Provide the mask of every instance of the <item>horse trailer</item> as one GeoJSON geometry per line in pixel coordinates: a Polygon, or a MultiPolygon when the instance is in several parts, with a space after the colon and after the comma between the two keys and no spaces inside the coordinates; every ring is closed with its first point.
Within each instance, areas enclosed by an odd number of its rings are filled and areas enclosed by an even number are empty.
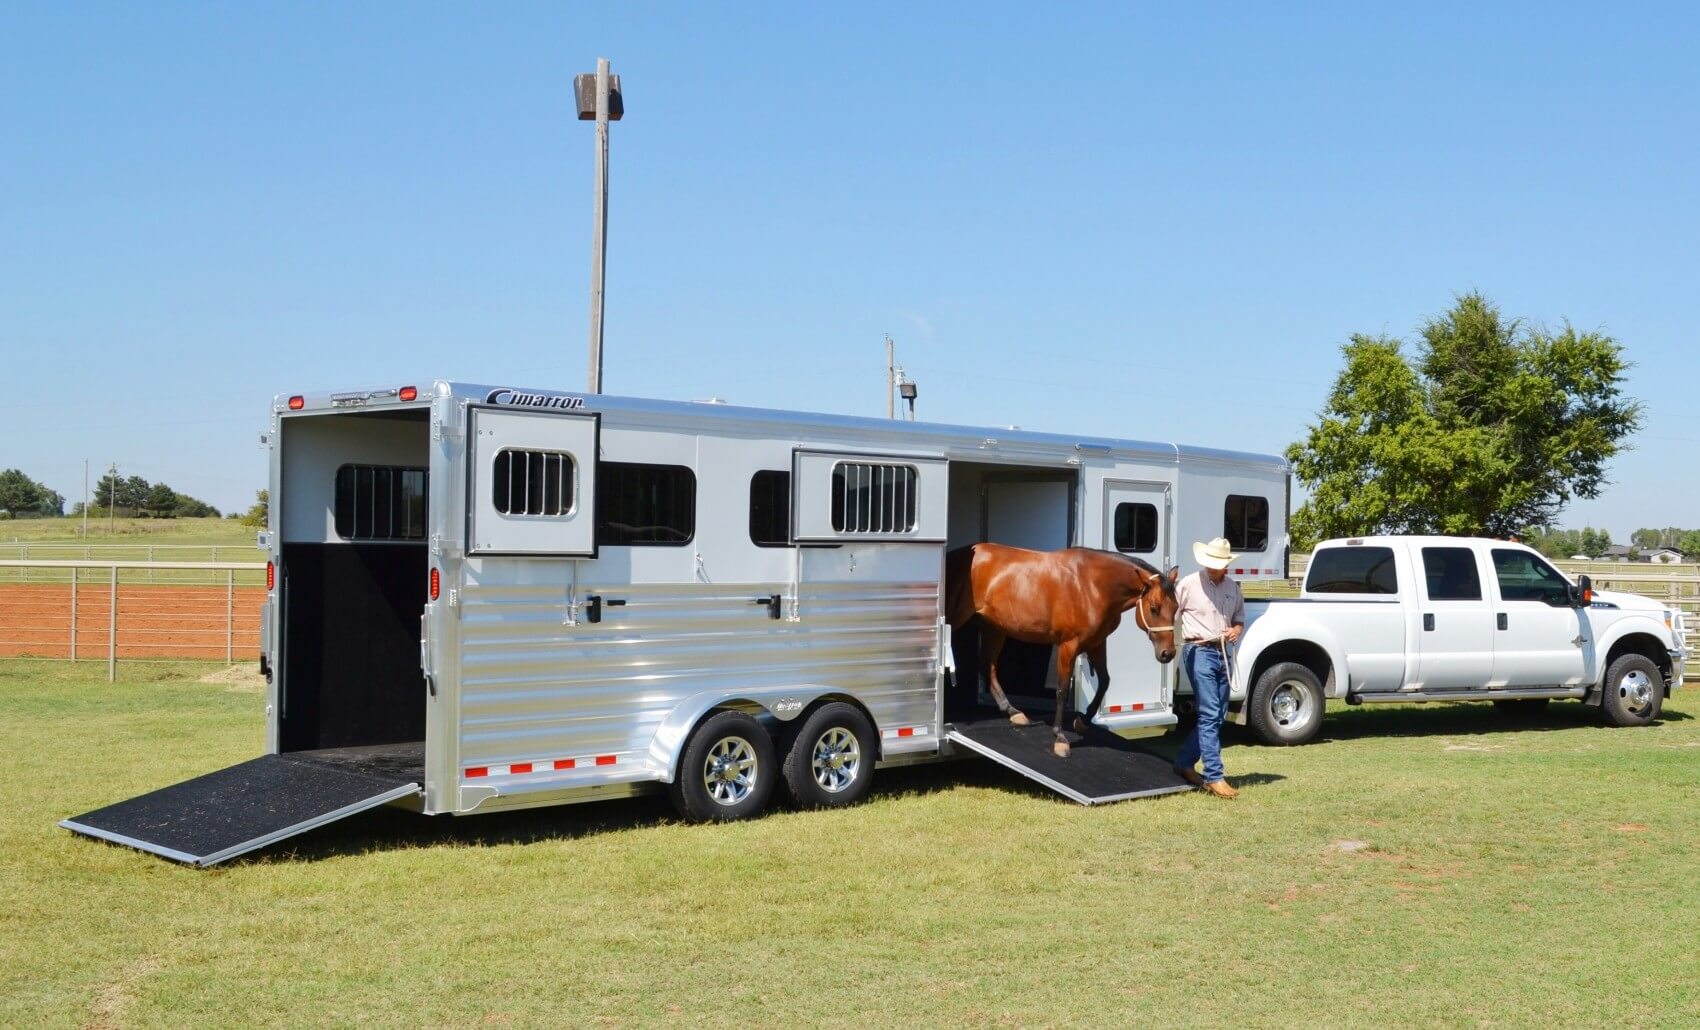
{"type": "MultiPolygon", "coordinates": [[[[1084,804],[1187,789],[1165,762],[1122,743],[1173,726],[1177,663],[1159,664],[1140,629],[1125,622],[1108,640],[1109,691],[1084,746],[1066,760],[1051,757],[1047,731],[1016,731],[984,709],[975,670],[973,632],[950,633],[941,600],[946,551],[983,540],[1037,549],[1088,546],[1191,572],[1190,540],[1226,536],[1242,557],[1233,574],[1245,581],[1284,576],[1289,470],[1283,458],[1171,444],[443,382],[275,398],[268,432],[270,507],[260,663],[267,679],[265,756],[68,820],[68,829],[204,866],[379,804],[456,816],[669,791],[687,818],[733,818],[758,812],[777,783],[804,805],[843,805],[864,795],[875,768],[973,755],[989,756],[1084,804]]],[[[1005,688],[1036,703],[1056,674],[1045,646],[999,660],[1005,688]]],[[[1094,689],[1084,660],[1074,677],[1077,709],[1094,689]]]]}

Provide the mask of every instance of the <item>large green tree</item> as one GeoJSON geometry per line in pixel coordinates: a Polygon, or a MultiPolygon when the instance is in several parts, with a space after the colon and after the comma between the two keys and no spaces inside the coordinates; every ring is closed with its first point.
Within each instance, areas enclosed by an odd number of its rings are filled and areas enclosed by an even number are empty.
{"type": "Polygon", "coordinates": [[[1627,365],[1619,344],[1609,336],[1564,325],[1556,334],[1506,317],[1480,293],[1461,295],[1450,310],[1427,321],[1410,356],[1401,339],[1357,334],[1343,347],[1345,364],[1316,423],[1286,453],[1311,497],[1293,516],[1294,547],[1307,548],[1322,538],[1379,533],[1432,533],[1510,536],[1532,525],[1549,525],[1572,498],[1592,498],[1604,487],[1606,465],[1639,425],[1640,405],[1621,394],[1627,365]]]}
{"type": "Polygon", "coordinates": [[[29,477],[19,469],[7,469],[0,472],[0,509],[15,515],[37,515],[58,516],[63,514],[64,499],[61,495],[29,477]]]}

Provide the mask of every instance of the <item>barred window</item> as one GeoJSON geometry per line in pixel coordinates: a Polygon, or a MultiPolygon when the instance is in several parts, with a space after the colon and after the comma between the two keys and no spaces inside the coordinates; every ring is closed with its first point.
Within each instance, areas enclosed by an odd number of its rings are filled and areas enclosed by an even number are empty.
{"type": "Polygon", "coordinates": [[[492,498],[494,509],[502,515],[558,517],[570,514],[574,506],[575,465],[571,455],[557,452],[505,449],[496,454],[492,482],[492,498]]]}
{"type": "Polygon", "coordinates": [[[752,542],[762,547],[783,546],[789,545],[790,529],[791,473],[787,470],[760,470],[752,476],[750,488],[749,530],[752,542]]]}
{"type": "Polygon", "coordinates": [[[919,471],[912,465],[841,462],[834,467],[832,478],[832,527],[836,533],[908,533],[916,530],[916,491],[919,471]]]}
{"type": "Polygon", "coordinates": [[[1117,505],[1114,515],[1114,546],[1119,551],[1130,553],[1150,553],[1156,551],[1158,540],[1158,514],[1155,506],[1148,503],[1124,502],[1117,505]]]}
{"type": "Polygon", "coordinates": [[[336,475],[334,497],[334,525],[336,534],[346,540],[421,540],[425,538],[427,486],[427,474],[424,468],[362,465],[342,465],[336,475]]]}
{"type": "Polygon", "coordinates": [[[599,546],[665,546],[687,544],[694,536],[696,501],[696,478],[689,467],[603,461],[597,467],[596,507],[597,511],[596,539],[599,546]]]}
{"type": "Polygon", "coordinates": [[[1267,498],[1255,496],[1229,495],[1225,503],[1223,536],[1229,541],[1230,547],[1238,551],[1261,552],[1267,547],[1269,528],[1269,503],[1267,498]]]}

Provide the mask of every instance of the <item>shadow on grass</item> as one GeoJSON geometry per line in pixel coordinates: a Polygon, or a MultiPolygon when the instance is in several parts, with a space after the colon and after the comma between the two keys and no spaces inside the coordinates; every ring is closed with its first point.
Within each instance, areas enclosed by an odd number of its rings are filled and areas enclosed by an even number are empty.
{"type": "MultiPolygon", "coordinates": [[[[1561,731],[1604,726],[1599,708],[1575,702],[1554,701],[1543,709],[1531,713],[1503,711],[1483,702],[1434,702],[1424,705],[1362,705],[1328,713],[1323,722],[1322,731],[1315,744],[1386,737],[1498,735],[1503,733],[1561,731]]],[[[1689,721],[1693,716],[1685,712],[1666,709],[1652,725],[1689,721]]],[[[1233,727],[1232,739],[1235,744],[1257,744],[1245,727],[1233,727]]]]}

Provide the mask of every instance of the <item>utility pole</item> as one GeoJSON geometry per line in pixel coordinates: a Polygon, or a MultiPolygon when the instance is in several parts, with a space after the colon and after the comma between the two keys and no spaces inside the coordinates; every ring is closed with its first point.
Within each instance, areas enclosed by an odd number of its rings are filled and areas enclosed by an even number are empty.
{"type": "Polygon", "coordinates": [[[623,108],[619,77],[610,73],[610,61],[599,57],[594,75],[583,74],[574,77],[578,120],[594,120],[596,124],[596,176],[593,223],[592,277],[590,312],[590,350],[588,389],[594,395],[602,392],[602,360],[608,184],[608,125],[611,120],[621,120],[623,108]]]}
{"type": "Polygon", "coordinates": [[[84,495],[82,535],[86,542],[88,534],[89,484],[89,462],[85,458],[84,495]]]}
{"type": "Polygon", "coordinates": [[[109,493],[109,535],[115,535],[115,498],[117,483],[117,473],[118,467],[114,461],[109,467],[110,482],[109,493]]]}
{"type": "Polygon", "coordinates": [[[886,351],[886,398],[887,416],[888,420],[895,418],[894,403],[895,381],[894,343],[890,335],[886,333],[885,337],[886,351]]]}

